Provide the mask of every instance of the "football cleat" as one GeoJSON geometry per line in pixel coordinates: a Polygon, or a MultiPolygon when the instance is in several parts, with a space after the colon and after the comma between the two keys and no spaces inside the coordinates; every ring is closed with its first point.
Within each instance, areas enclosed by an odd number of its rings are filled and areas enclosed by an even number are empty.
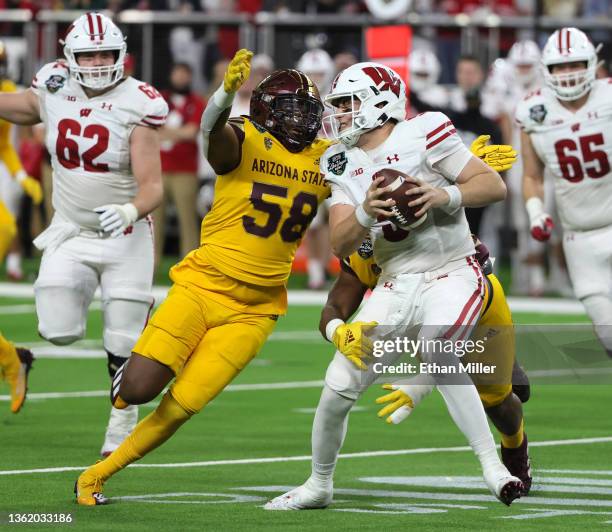
{"type": "Polygon", "coordinates": [[[499,465],[491,467],[483,472],[485,481],[490,491],[503,503],[508,506],[516,499],[521,497],[524,491],[524,487],[520,479],[510,474],[506,468],[500,462],[499,465]]]}
{"type": "Polygon", "coordinates": [[[103,480],[90,473],[88,469],[80,475],[75,483],[74,492],[76,496],[76,502],[80,505],[91,506],[108,504],[108,499],[102,494],[103,480]]]}
{"type": "Polygon", "coordinates": [[[318,509],[324,509],[332,502],[333,494],[333,484],[324,487],[309,478],[303,485],[273,499],[264,505],[264,510],[295,510],[318,509]]]}
{"type": "Polygon", "coordinates": [[[103,445],[100,452],[102,457],[106,457],[116,450],[119,446],[133,430],[138,421],[138,407],[135,405],[131,405],[124,409],[111,408],[111,412],[107,428],[103,445]]]}
{"type": "Polygon", "coordinates": [[[20,361],[19,369],[17,373],[13,375],[5,375],[5,377],[10,386],[11,392],[11,412],[18,413],[26,401],[28,376],[33,364],[34,357],[31,351],[27,349],[17,347],[16,351],[20,361]]]}
{"type": "Polygon", "coordinates": [[[530,460],[528,453],[528,444],[527,435],[524,434],[523,443],[517,448],[505,448],[502,444],[501,449],[501,453],[502,461],[510,473],[520,479],[523,484],[523,490],[522,495],[526,495],[529,493],[532,483],[530,460]]]}

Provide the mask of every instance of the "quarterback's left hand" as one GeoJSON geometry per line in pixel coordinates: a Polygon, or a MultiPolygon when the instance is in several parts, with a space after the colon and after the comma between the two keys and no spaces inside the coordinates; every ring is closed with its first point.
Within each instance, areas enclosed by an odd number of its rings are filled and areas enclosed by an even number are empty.
{"type": "Polygon", "coordinates": [[[123,205],[115,204],[109,204],[94,208],[94,211],[99,214],[99,221],[103,231],[110,233],[110,236],[114,238],[119,236],[138,219],[138,212],[135,206],[131,203],[127,203],[123,205]]]}
{"type": "Polygon", "coordinates": [[[420,206],[420,209],[414,213],[415,217],[420,217],[430,209],[435,208],[443,207],[449,204],[450,196],[443,188],[434,187],[428,183],[411,176],[406,176],[405,181],[411,181],[419,186],[411,189],[406,192],[406,196],[418,196],[415,200],[409,201],[408,206],[413,207],[420,206]]]}
{"type": "Polygon", "coordinates": [[[476,156],[482,160],[493,169],[498,172],[506,171],[512,167],[516,161],[518,154],[511,145],[486,145],[490,139],[490,135],[481,135],[471,144],[470,151],[476,156]]]}
{"type": "Polygon", "coordinates": [[[385,407],[380,410],[377,415],[381,418],[388,416],[386,422],[390,424],[398,424],[408,417],[414,408],[414,400],[404,391],[409,387],[404,387],[400,385],[384,384],[382,388],[392,392],[376,399],[376,404],[381,404],[388,403],[385,407]]]}

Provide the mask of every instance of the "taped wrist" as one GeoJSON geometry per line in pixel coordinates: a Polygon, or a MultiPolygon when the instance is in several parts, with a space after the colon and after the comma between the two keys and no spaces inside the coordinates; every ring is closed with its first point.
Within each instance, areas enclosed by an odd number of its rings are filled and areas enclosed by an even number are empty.
{"type": "Polygon", "coordinates": [[[443,188],[449,196],[449,203],[441,208],[449,214],[453,214],[462,207],[462,194],[459,188],[455,185],[451,185],[443,188]]]}
{"type": "Polygon", "coordinates": [[[342,320],[337,318],[329,321],[325,329],[326,337],[329,341],[333,343],[333,337],[336,330],[339,326],[344,324],[345,322],[342,320]]]}

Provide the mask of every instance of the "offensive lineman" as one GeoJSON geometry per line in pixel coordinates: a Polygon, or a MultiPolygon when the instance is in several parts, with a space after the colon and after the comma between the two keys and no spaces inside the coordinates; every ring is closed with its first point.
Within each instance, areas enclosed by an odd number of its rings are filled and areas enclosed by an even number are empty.
{"type": "Polygon", "coordinates": [[[148,402],[160,393],[169,381],[175,380],[154,412],[142,420],[116,451],[81,474],[76,484],[77,502],[83,505],[105,504],[107,500],[101,492],[104,482],[131,463],[141,458],[171,437],[182,425],[214,399],[257,354],[287,306],[286,283],[296,249],[318,206],[329,194],[329,188],[320,174],[318,162],[330,142],[316,138],[321,125],[323,107],[317,88],[307,76],[296,70],[276,70],[257,86],[251,99],[250,116],[227,121],[234,95],[249,74],[252,52],[239,50],[229,65],[222,84],[209,101],[201,122],[205,154],[218,175],[212,209],[202,223],[201,245],[172,269],[170,275],[174,283],[167,298],[153,316],[133,350],[131,360],[117,373],[111,393],[116,406],[148,402]]]}
{"type": "MultiPolygon", "coordinates": [[[[69,28],[64,45],[65,60],[45,65],[36,75],[29,90],[18,93],[0,95],[0,117],[14,123],[30,125],[43,122],[46,130],[46,146],[51,155],[53,170],[53,205],[56,212],[49,226],[33,243],[44,251],[38,277],[34,286],[40,336],[57,345],[68,345],[84,336],[88,309],[97,287],[101,287],[104,325],[103,338],[111,377],[127,358],[146,321],[152,304],[153,244],[150,223],[144,218],[160,204],[162,192],[158,134],[156,129],[165,123],[167,104],[153,87],[123,74],[126,45],[121,31],[109,18],[98,13],[88,13],[79,17],[69,28]]],[[[137,423],[137,406],[121,411],[113,408],[101,453],[113,451],[137,423]]]]}
{"type": "MultiPolygon", "coordinates": [[[[379,282],[369,299],[354,320],[376,336],[384,335],[383,329],[376,330],[379,322],[391,338],[416,328],[425,348],[420,351],[423,361],[455,365],[458,359],[452,354],[442,354],[430,340],[443,338],[451,342],[469,335],[482,308],[484,284],[481,270],[473,256],[475,251],[463,207],[485,205],[505,198],[505,187],[499,175],[471,153],[459,139],[451,122],[443,113],[426,113],[405,121],[405,87],[398,75],[390,68],[374,63],[358,63],[338,74],[326,99],[336,110],[328,119],[334,136],[342,142],[327,150],[321,161],[321,170],[332,184],[330,215],[331,242],[335,255],[345,257],[356,251],[369,233],[372,238],[375,258],[382,271],[379,282]],[[381,198],[391,187],[377,188],[382,178],[371,179],[377,170],[390,167],[408,174],[418,186],[406,194],[423,193],[409,205],[420,206],[417,216],[428,214],[419,227],[410,231],[399,228],[389,221],[394,200],[381,198]]],[[[377,377],[372,364],[357,369],[341,352],[337,352],[326,373],[325,384],[313,423],[312,474],[305,484],[268,502],[264,508],[271,510],[296,510],[327,507],[333,499],[333,474],[346,431],[349,412],[357,399],[377,377]]],[[[481,402],[469,376],[454,374],[452,380],[437,374],[435,380],[454,421],[464,434],[480,461],[487,486],[504,504],[510,504],[524,489],[519,479],[511,475],[499,459],[481,402]]],[[[387,353],[377,360],[383,365],[394,364],[400,353],[387,353]]],[[[326,336],[330,340],[341,323],[336,319],[327,325],[326,336]]]]}
{"type": "Polygon", "coordinates": [[[517,108],[516,119],[522,129],[521,142],[524,165],[523,176],[523,193],[530,222],[531,234],[536,240],[545,241],[550,238],[553,226],[552,218],[544,209],[543,175],[546,170],[553,176],[557,209],[563,230],[563,246],[570,276],[576,297],[580,299],[593,323],[597,335],[607,352],[612,357],[612,228],[612,173],[610,163],[612,152],[612,79],[596,80],[597,56],[594,46],[581,30],[569,27],[555,31],[549,38],[542,52],[542,62],[546,86],[524,99],[517,108]]]}

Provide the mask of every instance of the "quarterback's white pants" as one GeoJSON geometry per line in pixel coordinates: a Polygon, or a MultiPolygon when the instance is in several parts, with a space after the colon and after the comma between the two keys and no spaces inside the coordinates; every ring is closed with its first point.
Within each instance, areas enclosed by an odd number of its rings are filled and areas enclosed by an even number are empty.
{"type": "Polygon", "coordinates": [[[65,345],[82,338],[85,332],[88,309],[97,287],[101,287],[104,325],[104,346],[107,351],[118,357],[129,357],[133,346],[145,325],[153,300],[151,289],[153,277],[153,242],[152,229],[148,221],[142,220],[134,224],[132,231],[117,238],[101,238],[92,232],[83,232],[66,240],[55,248],[45,249],[41,262],[39,274],[34,286],[40,335],[55,344],[65,345]]]}
{"type": "MultiPolygon", "coordinates": [[[[478,320],[484,297],[484,279],[479,266],[472,256],[448,264],[440,270],[418,274],[405,274],[392,277],[382,276],[372,294],[353,321],[376,321],[380,324],[374,331],[373,340],[380,340],[407,337],[421,340],[424,346],[428,340],[442,338],[450,341],[467,340],[478,320]]],[[[400,357],[404,356],[404,352],[387,351],[369,363],[367,372],[358,369],[341,353],[337,351],[327,370],[325,381],[328,387],[344,397],[355,400],[381,375],[382,368],[396,363],[400,357]]],[[[421,349],[420,355],[423,362],[436,362],[455,365],[458,361],[454,354],[445,354],[421,349]]],[[[471,384],[468,375],[463,374],[464,379],[459,375],[453,375],[453,384],[471,384]]],[[[447,384],[442,377],[436,376],[439,384],[447,384]]]]}
{"type": "Polygon", "coordinates": [[[564,231],[563,245],[568,269],[576,297],[582,301],[589,316],[593,322],[598,336],[608,351],[612,351],[612,226],[581,232],[564,231]]]}

